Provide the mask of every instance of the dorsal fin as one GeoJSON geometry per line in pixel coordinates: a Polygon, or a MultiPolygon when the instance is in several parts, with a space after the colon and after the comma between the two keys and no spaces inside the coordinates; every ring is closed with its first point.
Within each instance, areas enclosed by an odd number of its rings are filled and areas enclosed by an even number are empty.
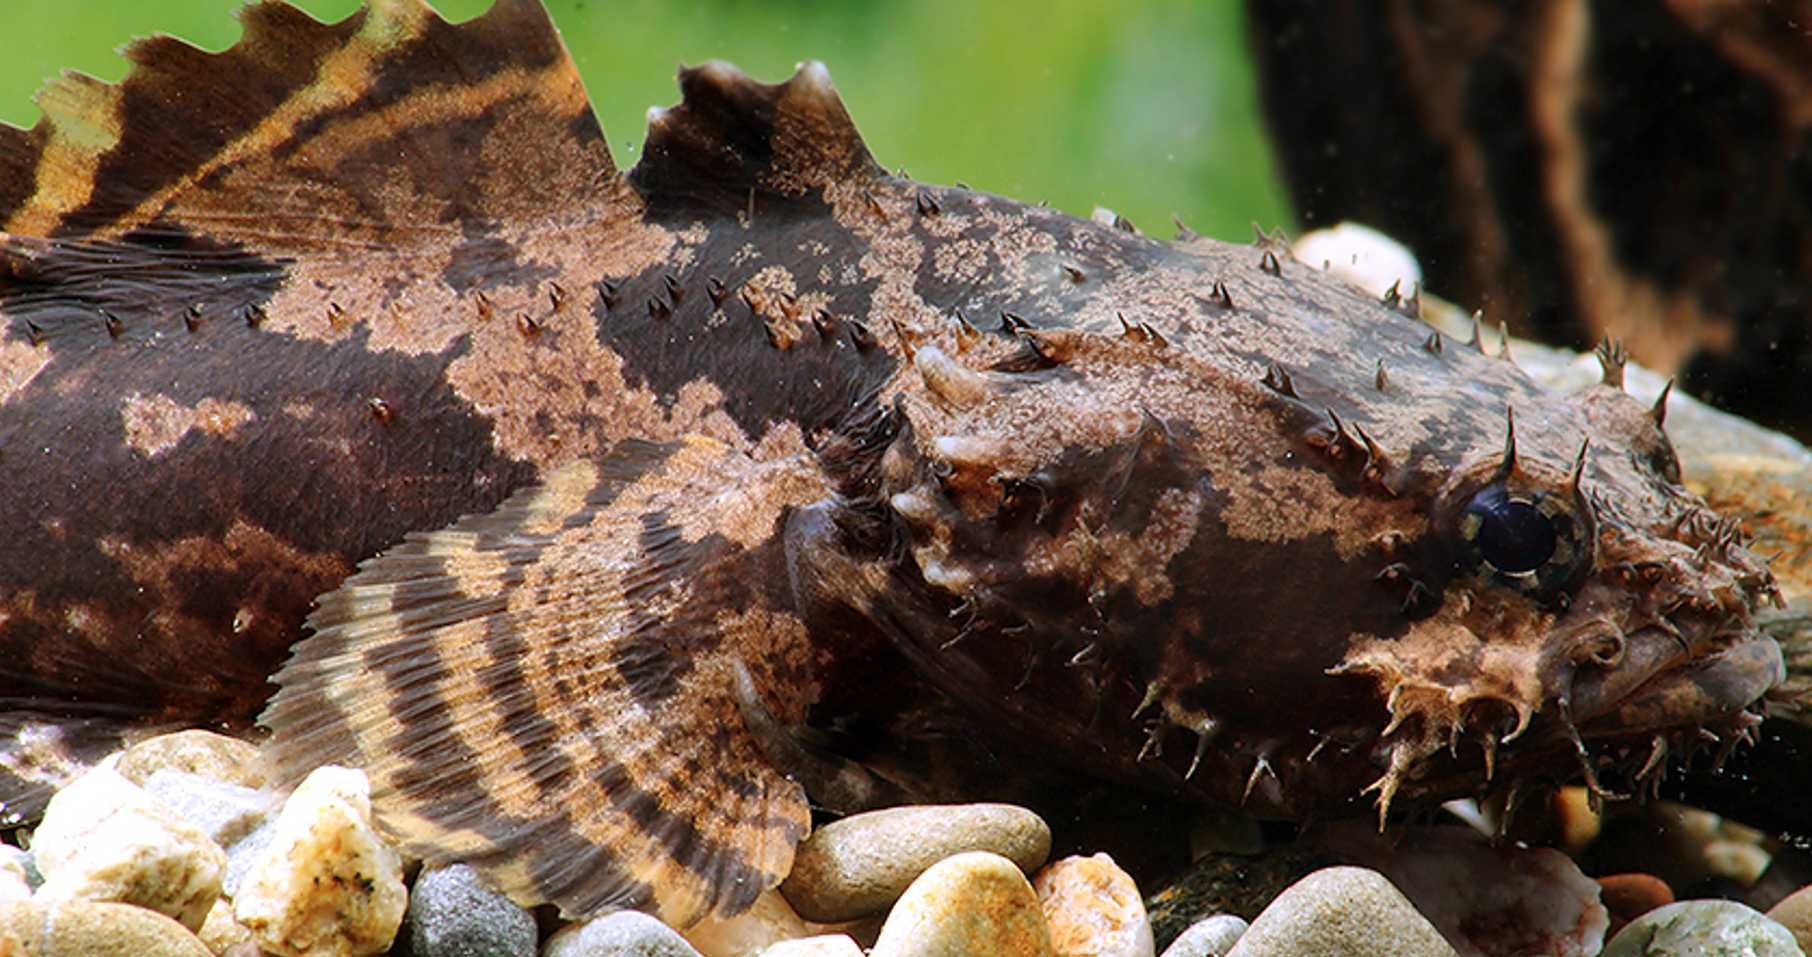
{"type": "Polygon", "coordinates": [[[644,155],[628,176],[654,209],[733,211],[745,208],[752,192],[790,197],[840,184],[863,182],[883,172],[868,152],[821,62],[802,63],[791,78],[780,84],[760,84],[729,63],[714,61],[679,71],[682,102],[675,107],[650,109],[644,155]]]}
{"type": "Polygon", "coordinates": [[[53,84],[39,97],[46,116],[30,131],[0,126],[0,311],[55,345],[70,324],[91,332],[98,314],[109,316],[109,332],[131,338],[190,314],[190,327],[250,312],[270,330],[330,342],[368,325],[376,346],[438,353],[469,326],[472,294],[480,289],[505,316],[539,300],[545,280],[580,289],[612,267],[634,272],[655,251],[634,246],[641,206],[617,174],[574,65],[539,0],[498,0],[482,17],[451,25],[418,0],[377,0],[339,23],[323,24],[276,0],[264,0],[243,10],[244,35],[230,50],[211,54],[167,36],[138,41],[126,51],[134,67],[117,86],[73,76],[53,84]]]}
{"type": "Polygon", "coordinates": [[[243,37],[225,52],[209,53],[169,36],[134,41],[125,51],[134,67],[118,86],[72,74],[52,83],[37,98],[45,115],[31,131],[0,126],[0,222],[6,232],[32,236],[120,233],[161,216],[187,220],[186,211],[217,210],[225,193],[243,215],[275,210],[293,190],[319,184],[327,160],[356,163],[385,157],[410,176],[400,198],[465,201],[473,184],[462,158],[445,154],[448,146],[474,157],[481,148],[508,145],[491,142],[491,125],[507,121],[500,107],[508,101],[537,100],[538,128],[554,137],[555,143],[517,145],[516,158],[569,139],[587,151],[593,174],[607,177],[614,171],[572,64],[538,0],[500,0],[483,16],[455,27],[417,0],[378,0],[336,24],[323,24],[287,4],[267,0],[242,8],[243,37]],[[262,176],[263,193],[228,185],[242,172],[262,176]]]}

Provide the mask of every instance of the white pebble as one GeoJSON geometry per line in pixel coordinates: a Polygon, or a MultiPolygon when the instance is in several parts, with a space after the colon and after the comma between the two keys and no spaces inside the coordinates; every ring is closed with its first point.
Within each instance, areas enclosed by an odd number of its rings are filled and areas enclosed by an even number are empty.
{"type": "Polygon", "coordinates": [[[1179,935],[1163,953],[1161,957],[1226,957],[1248,927],[1248,922],[1236,915],[1218,914],[1197,921],[1179,935]]]}
{"type": "Polygon", "coordinates": [[[262,824],[268,816],[273,801],[268,793],[193,773],[169,768],[158,768],[143,781],[143,788],[159,801],[205,833],[221,848],[229,847],[262,824]]]}
{"type": "Polygon", "coordinates": [[[235,918],[250,930],[260,947],[278,954],[347,957],[381,953],[390,948],[408,905],[400,857],[371,827],[368,781],[362,772],[327,766],[312,772],[284,804],[267,845],[254,861],[234,900],[235,918]]]}
{"type": "Polygon", "coordinates": [[[815,936],[780,942],[762,951],[759,957],[862,957],[862,950],[855,940],[846,934],[815,936]]]}
{"type": "Polygon", "coordinates": [[[30,898],[32,894],[27,867],[27,853],[17,848],[7,845],[0,845],[0,903],[11,901],[22,901],[30,898]]]}
{"type": "Polygon", "coordinates": [[[191,931],[198,930],[219,893],[226,862],[224,853],[205,834],[111,768],[97,766],[58,792],[49,802],[43,821],[33,834],[33,860],[45,879],[37,897],[46,902],[80,900],[129,903],[175,918],[191,931]]]}

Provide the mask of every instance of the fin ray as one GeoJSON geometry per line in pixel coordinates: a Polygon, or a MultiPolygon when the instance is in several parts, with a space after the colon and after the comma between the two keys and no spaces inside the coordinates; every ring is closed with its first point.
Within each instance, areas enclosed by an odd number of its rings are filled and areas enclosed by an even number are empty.
{"type": "Polygon", "coordinates": [[[276,679],[281,689],[264,715],[279,776],[290,780],[325,762],[354,763],[372,775],[378,819],[410,851],[429,860],[467,860],[525,903],[550,901],[577,915],[612,906],[648,907],[676,925],[742,910],[790,869],[793,845],[810,827],[804,792],[770,765],[744,725],[736,698],[736,661],[750,661],[769,703],[796,721],[814,695],[805,627],[790,613],[779,527],[786,509],[826,495],[829,485],[805,458],[761,463],[711,439],[693,438],[666,446],[632,441],[601,462],[582,461],[549,474],[545,483],[444,532],[412,536],[322,599],[308,638],[276,679]],[[751,489],[763,505],[750,515],[751,489]]]}

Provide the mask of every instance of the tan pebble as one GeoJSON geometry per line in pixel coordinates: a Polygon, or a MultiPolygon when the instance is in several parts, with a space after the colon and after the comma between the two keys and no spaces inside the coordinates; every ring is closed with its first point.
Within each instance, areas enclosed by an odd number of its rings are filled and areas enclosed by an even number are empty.
{"type": "Polygon", "coordinates": [[[1596,839],[1602,829],[1602,818],[1599,812],[1593,809],[1591,797],[1587,788],[1576,786],[1560,788],[1554,798],[1554,810],[1561,836],[1561,846],[1570,854],[1577,854],[1596,839]]]}
{"type": "Polygon", "coordinates": [[[256,946],[250,931],[235,920],[231,902],[222,898],[210,909],[197,935],[211,953],[223,954],[235,945],[244,944],[256,946]]]}
{"type": "Polygon", "coordinates": [[[1288,888],[1262,912],[1240,938],[1228,957],[1456,957],[1456,951],[1391,882],[1376,871],[1355,867],[1330,867],[1311,873],[1288,888]]]}
{"type": "Polygon", "coordinates": [[[1050,937],[1037,896],[1017,864],[999,855],[986,852],[963,852],[936,863],[912,882],[890,912],[870,957],[1054,957],[1050,937]]]}
{"type": "Polygon", "coordinates": [[[110,902],[75,900],[0,903],[0,955],[41,955],[93,957],[211,957],[207,948],[180,923],[164,915],[132,905],[110,902]]]}
{"type": "Polygon", "coordinates": [[[1054,952],[1065,957],[1151,957],[1156,952],[1151,927],[1138,889],[1131,877],[1104,852],[1090,857],[1072,856],[1053,863],[1040,870],[1033,882],[1047,922],[1054,952]]]}
{"type": "Polygon", "coordinates": [[[705,957],[754,957],[776,943],[814,934],[813,928],[797,915],[781,895],[771,890],[761,894],[747,911],[730,918],[707,918],[682,932],[685,939],[705,957]]]}
{"type": "Polygon", "coordinates": [[[104,766],[92,769],[58,792],[49,802],[42,822],[33,834],[33,858],[45,881],[35,896],[44,901],[93,900],[132,904],[169,916],[195,932],[220,894],[227,856],[206,835],[116,771],[104,766]]]}
{"type": "Polygon", "coordinates": [[[1800,889],[1784,898],[1768,911],[1766,916],[1787,928],[1792,933],[1802,950],[1812,952],[1812,885],[1800,889]]]}
{"type": "Polygon", "coordinates": [[[360,957],[387,951],[401,923],[407,904],[400,857],[372,830],[368,783],[363,772],[329,766],[311,772],[284,805],[274,824],[270,842],[258,855],[234,900],[235,919],[249,929],[259,946],[279,954],[331,957],[360,957]]]}
{"type": "Polygon", "coordinates": [[[134,745],[121,754],[115,768],[124,776],[141,786],[158,769],[169,768],[251,788],[263,788],[267,783],[267,776],[256,747],[246,741],[202,730],[187,730],[153,737],[134,745]]]}
{"type": "Polygon", "coordinates": [[[1734,840],[1713,840],[1704,846],[1703,855],[1706,866],[1714,873],[1729,879],[1744,887],[1754,884],[1767,869],[1773,857],[1768,851],[1753,843],[1734,840]]]}
{"type": "Polygon", "coordinates": [[[815,921],[842,921],[884,911],[918,875],[942,859],[965,851],[987,851],[1006,857],[1030,874],[1048,858],[1051,837],[1048,827],[1034,812],[1008,804],[974,804],[970,805],[900,807],[854,815],[825,826],[799,845],[793,869],[780,889],[800,915],[815,921]]]}
{"type": "Polygon", "coordinates": [[[846,934],[815,936],[780,942],[761,952],[760,957],[863,957],[862,950],[855,940],[846,934]]]}

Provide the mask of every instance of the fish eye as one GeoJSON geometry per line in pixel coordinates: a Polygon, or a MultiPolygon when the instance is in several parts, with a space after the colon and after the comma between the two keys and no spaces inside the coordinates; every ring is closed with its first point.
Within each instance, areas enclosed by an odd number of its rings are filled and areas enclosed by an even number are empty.
{"type": "Polygon", "coordinates": [[[1565,604],[1565,594],[1591,564],[1592,535],[1589,515],[1571,497],[1540,489],[1514,490],[1497,481],[1472,493],[1458,515],[1457,530],[1465,564],[1474,571],[1505,586],[1527,593],[1547,604],[1565,604]]]}
{"type": "Polygon", "coordinates": [[[1511,497],[1503,486],[1490,486],[1477,493],[1467,505],[1462,515],[1462,532],[1477,549],[1483,560],[1499,571],[1511,574],[1522,574],[1536,571],[1553,556],[1558,541],[1553,522],[1531,501],[1511,497]]]}

